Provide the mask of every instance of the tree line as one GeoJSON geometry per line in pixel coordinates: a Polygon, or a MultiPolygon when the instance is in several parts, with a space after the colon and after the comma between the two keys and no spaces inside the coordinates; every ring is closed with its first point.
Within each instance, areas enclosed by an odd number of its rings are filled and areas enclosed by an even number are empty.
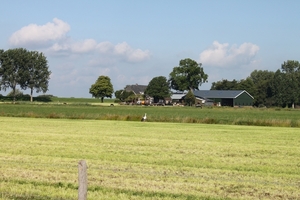
{"type": "Polygon", "coordinates": [[[23,90],[30,89],[30,100],[33,101],[33,91],[35,90],[37,93],[42,91],[44,94],[48,89],[48,87],[51,71],[49,71],[48,61],[43,53],[35,51],[29,51],[24,48],[18,48],[14,49],[4,50],[0,49],[0,89],[6,91],[6,89],[11,88],[12,90],[13,101],[15,102],[16,98],[17,85],[23,90]]]}
{"type": "MultiPolygon", "coordinates": [[[[274,72],[266,70],[255,70],[245,79],[237,80],[233,79],[232,81],[225,79],[212,83],[210,90],[245,90],[254,97],[254,102],[253,106],[261,107],[263,106],[272,107],[270,106],[290,107],[294,108],[296,104],[300,104],[300,62],[293,60],[286,60],[281,66],[281,68],[274,72]]],[[[198,90],[202,83],[207,82],[208,76],[204,71],[202,64],[188,58],[179,61],[179,66],[174,67],[169,75],[169,79],[163,76],[154,77],[149,83],[143,95],[138,96],[131,91],[126,91],[125,88],[114,92],[112,84],[110,82],[110,78],[106,76],[100,76],[96,82],[90,87],[90,93],[95,97],[101,97],[102,101],[104,97],[111,97],[115,93],[115,97],[121,101],[129,101],[131,102],[139,98],[145,98],[146,96],[150,96],[154,98],[154,102],[171,96],[171,90],[182,92],[187,90],[186,101],[190,106],[195,101],[192,90],[198,90]]]]}
{"type": "Polygon", "coordinates": [[[290,107],[294,108],[296,104],[300,104],[300,62],[293,60],[287,60],[282,64],[280,69],[276,70],[275,72],[266,70],[254,70],[246,79],[236,80],[235,79],[231,81],[225,79],[212,83],[211,90],[245,90],[251,94],[254,98],[254,106],[259,106],[257,107],[265,106],[269,107],[273,106],[286,107],[290,107]]]}

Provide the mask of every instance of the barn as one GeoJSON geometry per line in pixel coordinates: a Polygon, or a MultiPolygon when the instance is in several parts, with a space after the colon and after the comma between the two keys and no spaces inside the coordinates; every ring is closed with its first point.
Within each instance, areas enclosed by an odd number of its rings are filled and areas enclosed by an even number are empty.
{"type": "Polygon", "coordinates": [[[202,99],[209,99],[213,101],[214,105],[225,106],[229,106],[233,107],[238,106],[252,106],[253,104],[254,98],[245,90],[195,90],[193,95],[197,98],[202,99]]]}

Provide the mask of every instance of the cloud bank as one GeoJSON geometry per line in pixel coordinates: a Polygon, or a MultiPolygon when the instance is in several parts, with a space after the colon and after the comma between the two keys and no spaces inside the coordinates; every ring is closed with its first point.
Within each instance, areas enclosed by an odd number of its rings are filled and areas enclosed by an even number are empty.
{"type": "Polygon", "coordinates": [[[112,59],[125,61],[128,62],[141,62],[146,60],[150,58],[150,52],[147,50],[135,49],[125,42],[122,42],[118,44],[113,44],[107,41],[102,42],[98,42],[93,39],[86,39],[79,41],[66,36],[70,29],[70,25],[60,19],[54,18],[52,22],[49,22],[43,25],[31,24],[22,28],[11,35],[9,39],[9,43],[13,46],[33,47],[44,48],[42,49],[54,55],[65,54],[83,54],[92,53],[98,56],[108,56],[112,59]]]}
{"type": "Polygon", "coordinates": [[[70,29],[70,26],[65,22],[59,19],[55,18],[54,17],[53,22],[49,22],[44,25],[31,24],[22,28],[14,33],[12,35],[9,40],[10,44],[15,46],[40,45],[44,45],[50,41],[54,41],[62,39],[70,29]]]}
{"type": "Polygon", "coordinates": [[[217,41],[214,41],[211,47],[203,51],[200,55],[200,62],[205,65],[225,68],[226,67],[232,67],[242,65],[248,65],[255,61],[255,57],[257,53],[259,50],[259,46],[256,45],[251,43],[244,43],[239,46],[235,45],[230,46],[227,42],[222,44],[217,41]]]}

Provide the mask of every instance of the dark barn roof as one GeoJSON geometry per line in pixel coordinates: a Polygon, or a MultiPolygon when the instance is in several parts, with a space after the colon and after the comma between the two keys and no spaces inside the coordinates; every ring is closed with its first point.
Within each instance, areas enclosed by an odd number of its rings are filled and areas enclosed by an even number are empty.
{"type": "Polygon", "coordinates": [[[127,85],[125,88],[125,90],[129,92],[131,91],[135,93],[136,94],[144,94],[145,89],[146,91],[147,85],[140,85],[136,84],[134,85],[127,85]]]}
{"type": "Polygon", "coordinates": [[[194,94],[196,97],[209,98],[215,98],[213,99],[222,98],[229,98],[234,99],[241,95],[241,94],[245,93],[251,97],[253,99],[254,99],[247,91],[243,90],[196,90],[195,89],[194,94]]]}

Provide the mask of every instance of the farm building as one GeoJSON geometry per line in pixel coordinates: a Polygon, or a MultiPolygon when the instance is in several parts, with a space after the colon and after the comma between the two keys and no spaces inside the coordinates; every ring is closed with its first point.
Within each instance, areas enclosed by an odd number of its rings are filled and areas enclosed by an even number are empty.
{"type": "Polygon", "coordinates": [[[125,89],[123,90],[126,90],[128,92],[132,91],[135,95],[142,94],[143,96],[145,89],[146,91],[147,85],[140,85],[136,84],[134,85],[126,85],[125,89]]]}
{"type": "Polygon", "coordinates": [[[171,97],[171,101],[174,103],[181,103],[183,101],[183,97],[187,94],[185,93],[172,93],[171,97]]]}
{"type": "Polygon", "coordinates": [[[244,90],[196,90],[195,89],[194,94],[197,99],[210,99],[213,103],[214,105],[225,106],[232,106],[230,107],[239,106],[252,106],[254,98],[246,91],[244,90]]]}

